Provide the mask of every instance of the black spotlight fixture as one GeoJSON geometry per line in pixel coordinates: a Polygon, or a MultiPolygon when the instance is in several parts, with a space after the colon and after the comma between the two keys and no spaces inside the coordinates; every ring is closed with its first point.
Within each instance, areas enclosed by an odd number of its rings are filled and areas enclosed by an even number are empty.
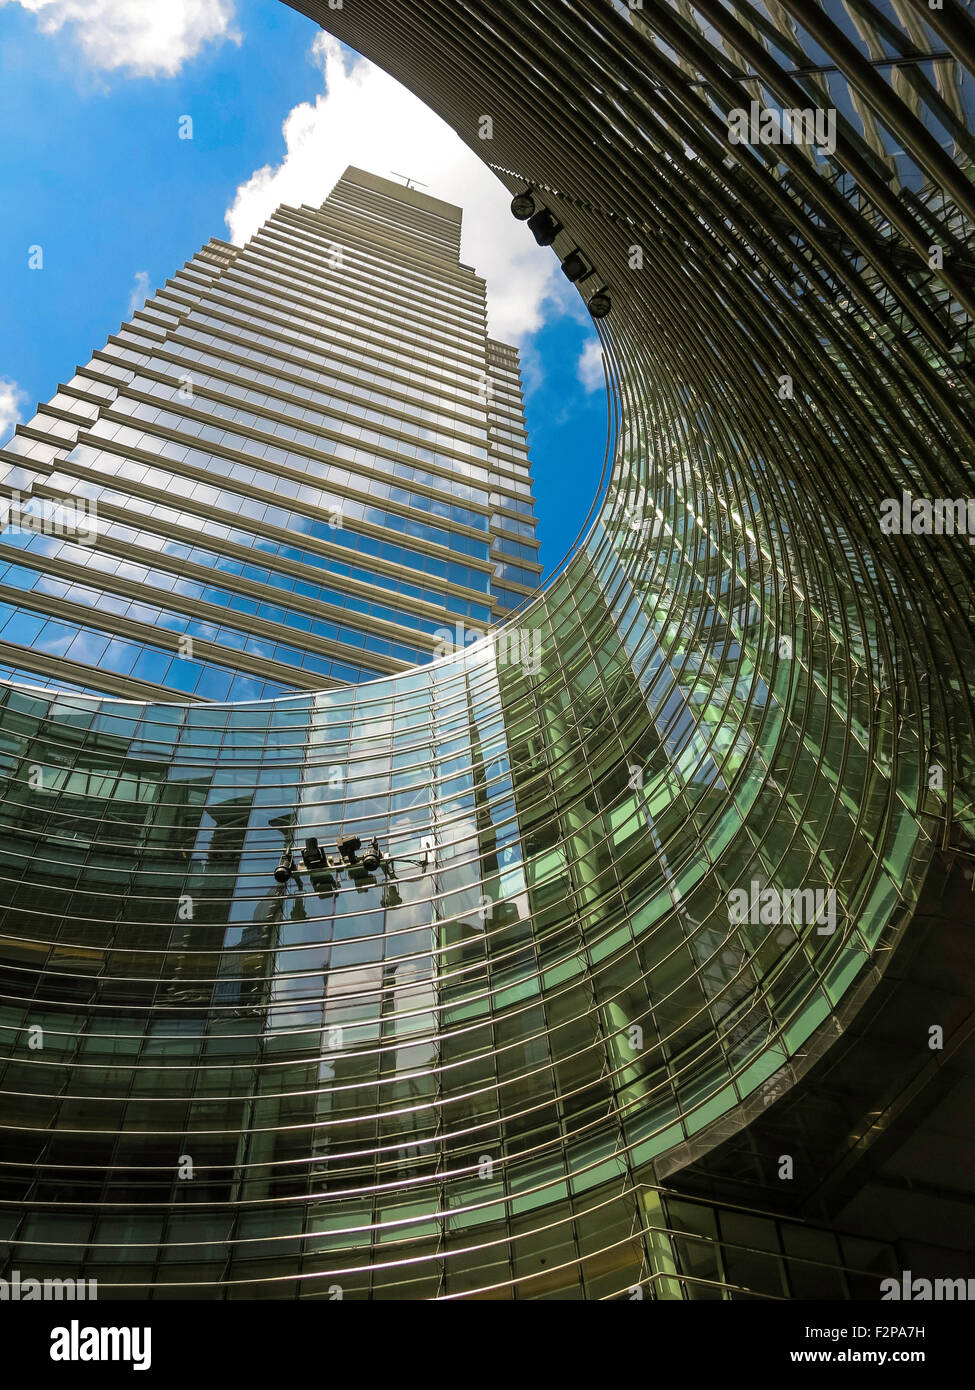
{"type": "Polygon", "coordinates": [[[342,837],[336,841],[339,857],[350,866],[357,864],[357,852],[361,846],[361,841],[358,836],[352,835],[342,837]]]}
{"type": "Polygon", "coordinates": [[[291,851],[287,849],[282,852],[277,866],[274,871],[274,877],[276,881],[281,884],[287,883],[294,871],[294,860],[291,851]]]}
{"type": "Polygon", "coordinates": [[[550,210],[542,208],[528,219],[527,224],[539,246],[551,246],[558,234],[562,229],[562,225],[550,210]]]}
{"type": "Polygon", "coordinates": [[[362,859],[363,867],[369,872],[375,872],[380,866],[382,859],[381,850],[377,839],[375,836],[370,845],[363,855],[362,859]]]}
{"type": "Polygon", "coordinates": [[[604,287],[596,292],[588,302],[588,308],[591,315],[594,319],[601,319],[607,316],[611,309],[611,299],[608,290],[604,287]]]}
{"type": "Polygon", "coordinates": [[[316,837],[308,837],[305,842],[302,858],[307,869],[311,870],[324,864],[326,857],[320,847],[316,837]]]}
{"type": "Polygon", "coordinates": [[[593,273],[583,256],[579,248],[575,248],[562,260],[562,270],[567,279],[573,283],[584,279],[593,273]]]}
{"type": "Polygon", "coordinates": [[[510,206],[511,213],[518,220],[525,221],[531,218],[535,210],[535,205],[531,190],[527,189],[523,192],[515,195],[512,199],[510,206]]]}

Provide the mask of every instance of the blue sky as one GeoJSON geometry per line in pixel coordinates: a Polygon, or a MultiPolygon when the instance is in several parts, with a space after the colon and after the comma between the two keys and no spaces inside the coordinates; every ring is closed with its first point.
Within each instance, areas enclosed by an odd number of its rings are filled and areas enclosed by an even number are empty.
{"type": "Polygon", "coordinates": [[[5,134],[0,186],[4,208],[0,260],[0,441],[88,359],[153,287],[160,285],[211,235],[241,242],[279,202],[318,204],[348,162],[387,176],[394,168],[428,182],[429,191],[465,207],[464,258],[488,279],[490,331],[522,347],[542,558],[547,568],[559,562],[574,540],[593,496],[605,446],[606,410],[592,324],[559,272],[553,252],[536,248],[526,228],[506,214],[507,195],[445,127],[386,76],[321,36],[312,23],[276,0],[166,0],[162,8],[145,0],[0,0],[0,121],[5,134]],[[42,247],[43,269],[28,268],[29,247],[42,247]],[[192,116],[193,139],[178,139],[181,116],[192,116]]]}

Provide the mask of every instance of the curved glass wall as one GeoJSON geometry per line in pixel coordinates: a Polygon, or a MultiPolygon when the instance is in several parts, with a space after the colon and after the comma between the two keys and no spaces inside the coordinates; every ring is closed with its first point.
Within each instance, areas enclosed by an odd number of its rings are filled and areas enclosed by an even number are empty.
{"type": "MultiPolygon", "coordinates": [[[[600,323],[612,384],[613,477],[595,525],[555,581],[507,626],[453,659],[354,687],[242,705],[140,704],[3,687],[2,877],[3,1217],[14,1267],[27,1274],[96,1276],[101,1296],[381,1298],[683,1296],[694,1282],[694,1257],[672,1240],[673,1205],[663,1182],[791,1090],[845,1030],[898,950],[937,850],[966,842],[971,802],[971,552],[966,535],[881,530],[885,497],[963,498],[969,488],[968,257],[968,79],[956,61],[886,67],[878,54],[937,44],[961,58],[962,21],[948,12],[893,20],[886,6],[790,5],[682,4],[582,13],[555,0],[443,6],[375,3],[364,7],[298,6],[407,82],[476,145],[479,114],[494,112],[492,159],[513,191],[529,183],[566,226],[555,248],[583,247],[612,291],[613,311],[600,323]],[[760,88],[764,100],[836,100],[836,151],[728,144],[726,110],[760,88]],[[274,880],[282,850],[347,834],[379,839],[393,871],[274,880]],[[913,254],[941,237],[951,250],[937,275],[913,254]]],[[[722,1217],[723,1288],[743,1288],[722,1217]]]]}

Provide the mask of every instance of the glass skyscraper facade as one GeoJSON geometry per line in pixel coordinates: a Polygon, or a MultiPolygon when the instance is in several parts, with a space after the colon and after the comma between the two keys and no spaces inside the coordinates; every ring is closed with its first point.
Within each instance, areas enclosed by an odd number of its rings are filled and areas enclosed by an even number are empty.
{"type": "Polygon", "coordinates": [[[15,502],[0,540],[0,659],[7,673],[103,693],[147,695],[160,690],[207,700],[259,698],[383,675],[442,655],[447,630],[461,647],[468,632],[482,632],[536,587],[540,576],[517,350],[487,336],[484,281],[460,261],[461,210],[423,193],[350,167],[320,209],[281,207],[243,248],[211,240],[0,451],[1,485],[15,502]]]}
{"type": "MultiPolygon", "coordinates": [[[[95,1276],[101,1297],[602,1299],[879,1298],[883,1279],[970,1277],[975,1236],[966,1111],[975,1083],[971,949],[975,562],[965,529],[881,525],[889,501],[963,499],[972,491],[971,277],[973,236],[970,20],[956,7],[803,0],[578,7],[555,0],[471,0],[449,12],[427,0],[377,0],[340,10],[305,0],[298,7],[412,86],[536,209],[557,217],[556,255],[582,249],[613,303],[599,323],[609,376],[611,478],[598,514],[574,554],[515,621],[451,659],[265,700],[114,699],[2,685],[0,1215],[10,1265],[26,1276],[95,1276]],[[835,138],[817,146],[730,142],[731,113],[761,108],[833,111],[835,138]],[[383,868],[274,877],[281,855],[351,835],[382,844],[383,868]]],[[[491,530],[525,511],[511,353],[484,340],[487,526],[466,602],[520,594],[491,530]]],[[[380,191],[355,173],[346,197],[360,210],[380,191]]]]}

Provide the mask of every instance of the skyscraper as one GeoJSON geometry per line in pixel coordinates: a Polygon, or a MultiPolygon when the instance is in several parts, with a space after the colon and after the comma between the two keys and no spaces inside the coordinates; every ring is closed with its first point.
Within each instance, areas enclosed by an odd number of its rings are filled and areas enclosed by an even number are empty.
{"type": "Polygon", "coordinates": [[[350,167],[320,209],[280,207],[244,248],[212,240],[148,301],[0,452],[0,482],[13,503],[0,542],[0,663],[7,674],[69,688],[142,696],[163,691],[206,700],[261,698],[394,672],[442,653],[448,630],[458,646],[471,631],[483,631],[536,587],[540,575],[517,350],[487,336],[485,282],[460,261],[461,210],[419,191],[350,167]]]}

